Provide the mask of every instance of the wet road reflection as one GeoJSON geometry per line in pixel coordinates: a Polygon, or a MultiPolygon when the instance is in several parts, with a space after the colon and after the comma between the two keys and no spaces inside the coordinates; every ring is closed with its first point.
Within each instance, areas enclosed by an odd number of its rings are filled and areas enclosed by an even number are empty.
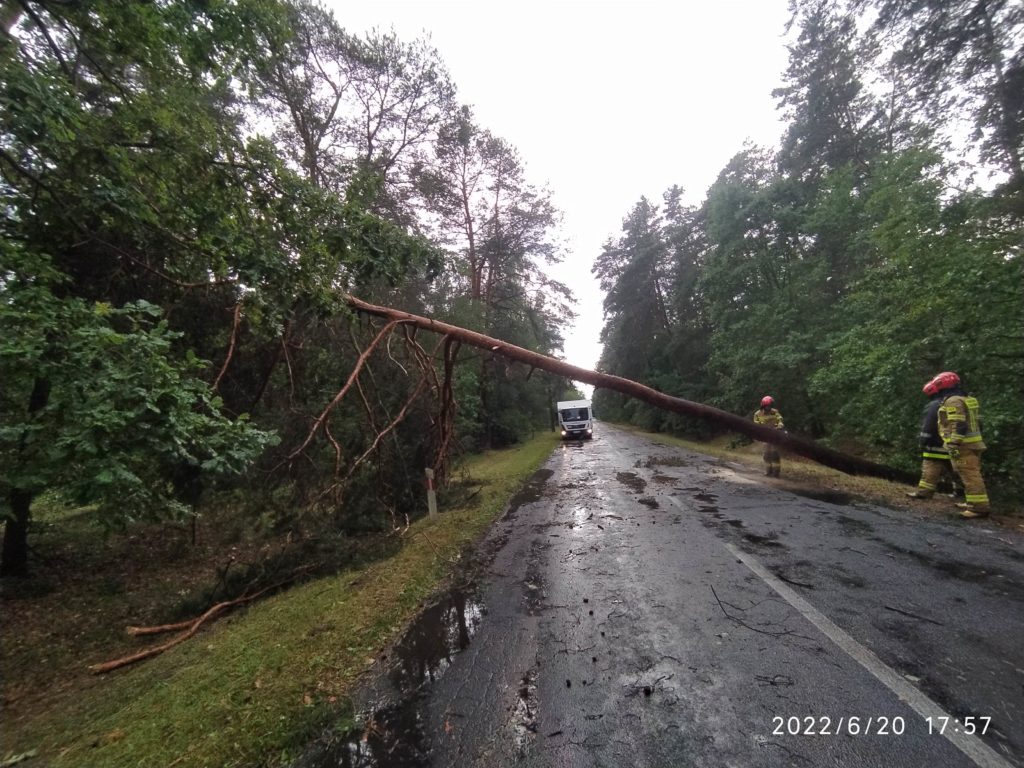
{"type": "Polygon", "coordinates": [[[390,678],[400,695],[398,703],[386,705],[373,712],[358,730],[348,733],[326,735],[310,748],[300,760],[293,764],[294,768],[398,768],[416,768],[429,765],[429,740],[425,737],[420,708],[421,701],[430,685],[438,680],[451,665],[456,655],[467,648],[486,611],[484,606],[462,589],[454,589],[443,598],[423,611],[395,648],[390,678]]]}
{"type": "MultiPolygon", "coordinates": [[[[433,605],[412,625],[359,705],[363,724],[357,732],[320,740],[293,768],[463,766],[467,768],[727,765],[773,768],[778,765],[932,765],[965,768],[970,760],[949,741],[917,732],[897,741],[883,738],[788,740],[770,732],[771,714],[785,711],[876,713],[912,718],[908,705],[816,626],[760,573],[789,588],[950,712],[997,712],[999,725],[1020,721],[1019,686],[1002,669],[1009,662],[1020,668],[1020,551],[985,530],[920,519],[858,501],[837,490],[764,482],[755,471],[687,451],[653,446],[642,437],[609,428],[591,443],[565,442],[515,498],[480,547],[487,563],[433,605]]],[[[1019,737],[994,726],[988,742],[1013,758],[1019,751],[1019,737]]]]}

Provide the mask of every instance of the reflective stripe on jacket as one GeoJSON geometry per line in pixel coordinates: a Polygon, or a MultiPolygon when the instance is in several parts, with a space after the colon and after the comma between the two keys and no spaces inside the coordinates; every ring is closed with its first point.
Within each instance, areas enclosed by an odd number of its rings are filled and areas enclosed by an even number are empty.
{"type": "Polygon", "coordinates": [[[783,418],[777,409],[771,408],[766,412],[762,409],[758,409],[753,416],[753,421],[757,424],[783,429],[783,418]]]}
{"type": "Polygon", "coordinates": [[[945,445],[980,450],[985,449],[980,428],[980,406],[977,399],[968,395],[954,394],[944,399],[938,413],[938,422],[939,432],[945,445]]]}

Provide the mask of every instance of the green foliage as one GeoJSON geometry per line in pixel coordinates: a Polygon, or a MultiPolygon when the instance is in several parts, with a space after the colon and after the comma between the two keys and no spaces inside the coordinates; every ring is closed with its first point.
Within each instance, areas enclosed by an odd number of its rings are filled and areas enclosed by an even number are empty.
{"type": "MultiPolygon", "coordinates": [[[[996,497],[1024,492],[1024,427],[1019,420],[1020,384],[1024,372],[1020,194],[1009,184],[990,192],[952,190],[956,172],[924,138],[947,127],[915,125],[912,110],[895,95],[887,106],[873,101],[860,84],[882,73],[872,70],[880,55],[870,39],[858,39],[854,18],[837,12],[835,3],[794,3],[794,22],[800,25],[784,87],[775,92],[789,124],[778,153],[747,146],[726,165],[699,208],[684,208],[678,186],[665,192],[665,214],[657,215],[645,199],[630,213],[624,238],[607,244],[593,266],[608,293],[602,366],[609,372],[639,380],[671,393],[749,415],[765,393],[774,396],[791,430],[858,449],[911,471],[920,463],[916,439],[923,383],[940,370],[957,370],[982,403],[987,467],[996,497]],[[662,273],[674,276],[666,290],[667,321],[657,327],[651,301],[662,273]],[[654,252],[670,263],[654,271],[640,266],[654,252]]],[[[955,31],[948,25],[968,12],[968,4],[953,4],[949,16],[936,5],[853,1],[883,10],[878,26],[895,25],[908,46],[886,72],[897,92],[904,77],[922,86],[970,79],[970,87],[948,98],[983,95],[994,111],[977,115],[989,121],[1010,102],[981,53],[991,51],[977,27],[955,31]],[[925,40],[964,42],[970,49],[939,47],[912,63],[903,56],[925,40]],[[917,65],[951,58],[962,68],[953,73],[917,65]]],[[[697,425],[671,420],[617,395],[599,391],[595,399],[603,415],[657,430],[697,432],[697,425]]],[[[995,131],[981,142],[990,157],[999,143],[1004,169],[1013,176],[1013,145],[995,131]]],[[[1014,27],[1024,21],[999,2],[987,10],[1014,27]]]]}
{"type": "Polygon", "coordinates": [[[875,52],[874,68],[898,74],[899,110],[925,117],[938,134],[948,137],[964,129],[960,120],[972,120],[974,129],[973,141],[982,156],[1006,173],[1010,181],[1000,193],[1016,199],[1017,216],[1024,212],[1019,200],[1024,188],[1024,7],[1013,0],[996,0],[980,3],[969,0],[953,0],[907,3],[900,0],[846,0],[849,16],[874,11],[871,32],[887,42],[875,52]]]}
{"type": "Polygon", "coordinates": [[[221,413],[219,400],[198,376],[207,365],[190,353],[178,358],[170,353],[178,334],[169,329],[159,308],[143,300],[119,307],[56,296],[42,276],[53,271],[16,250],[17,266],[4,259],[4,283],[0,293],[0,364],[5,384],[0,404],[6,416],[0,431],[0,458],[6,469],[0,485],[0,499],[6,501],[12,488],[59,491],[80,504],[96,503],[103,523],[114,526],[134,518],[178,517],[188,511],[181,496],[188,491],[175,481],[191,473],[212,478],[238,473],[246,468],[274,436],[252,427],[245,418],[230,420],[221,413]],[[25,408],[38,381],[46,382],[46,404],[32,413],[25,408]]]}
{"type": "Polygon", "coordinates": [[[567,387],[561,391],[561,394],[556,398],[556,402],[561,401],[584,400],[587,399],[585,393],[574,387],[567,387]]]}
{"type": "MultiPolygon", "coordinates": [[[[409,233],[406,223],[380,214],[395,204],[390,162],[413,150],[390,142],[407,111],[421,108],[412,80],[446,91],[435,57],[421,45],[401,46],[391,37],[339,49],[385,81],[397,72],[388,56],[419,67],[419,75],[397,75],[408,98],[391,108],[376,155],[336,173],[345,183],[328,188],[289,165],[287,152],[246,125],[258,103],[246,100],[280,55],[298,61],[307,54],[295,19],[313,8],[267,0],[207,4],[98,3],[33,5],[0,53],[0,194],[3,200],[2,306],[4,387],[0,399],[4,464],[3,505],[18,497],[17,519],[26,524],[32,493],[51,488],[99,502],[99,517],[110,524],[135,515],[180,515],[212,481],[241,472],[259,456],[268,468],[280,463],[272,433],[290,441],[309,424],[294,412],[319,412],[354,360],[348,341],[350,319],[341,291],[373,285],[424,284],[444,265],[437,245],[409,233]]],[[[355,446],[368,444],[359,404],[335,428],[355,446]]],[[[424,457],[403,451],[400,505],[409,505],[408,462],[422,466],[424,457]]],[[[381,407],[398,409],[405,396],[395,387],[378,397],[381,407]]],[[[333,453],[314,465],[321,473],[302,482],[322,483],[334,466],[333,453]]],[[[427,432],[422,408],[409,428],[427,432]]]]}

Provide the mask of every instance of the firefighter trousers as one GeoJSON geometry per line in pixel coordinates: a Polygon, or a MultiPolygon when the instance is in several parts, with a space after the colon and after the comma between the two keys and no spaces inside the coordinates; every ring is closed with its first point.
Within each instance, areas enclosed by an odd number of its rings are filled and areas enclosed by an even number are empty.
{"type": "Polygon", "coordinates": [[[951,461],[953,469],[963,482],[966,503],[975,507],[988,508],[989,500],[981,472],[981,460],[980,451],[960,448],[959,457],[951,461]]]}
{"type": "Polygon", "coordinates": [[[950,468],[950,459],[940,459],[924,458],[922,461],[921,476],[918,485],[921,492],[921,496],[934,494],[942,477],[950,468]]]}
{"type": "Polygon", "coordinates": [[[764,442],[763,447],[762,458],[766,465],[766,475],[779,477],[781,469],[781,457],[778,448],[772,444],[764,442]]]}

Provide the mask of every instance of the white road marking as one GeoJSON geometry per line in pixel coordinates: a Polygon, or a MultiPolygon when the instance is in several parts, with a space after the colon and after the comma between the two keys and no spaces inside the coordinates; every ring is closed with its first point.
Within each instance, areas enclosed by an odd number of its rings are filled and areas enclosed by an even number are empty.
{"type": "Polygon", "coordinates": [[[894,670],[881,661],[874,653],[860,644],[794,591],[765,568],[758,560],[729,543],[723,544],[731,553],[832,641],[907,704],[923,718],[948,718],[949,727],[945,728],[943,735],[981,768],[1013,768],[1010,764],[977,737],[963,733],[953,732],[953,718],[938,705],[894,670]]]}

